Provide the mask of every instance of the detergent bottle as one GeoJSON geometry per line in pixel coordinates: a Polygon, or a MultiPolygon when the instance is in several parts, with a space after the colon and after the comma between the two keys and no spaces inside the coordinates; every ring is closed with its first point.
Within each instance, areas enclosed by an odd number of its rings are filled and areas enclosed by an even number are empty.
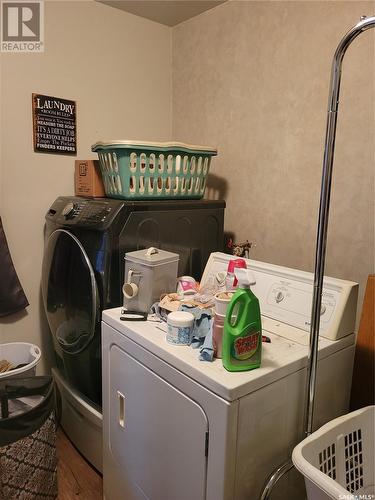
{"type": "Polygon", "coordinates": [[[245,371],[260,367],[261,362],[262,338],[261,316],[260,311],[259,301],[250,288],[251,285],[255,284],[255,280],[250,270],[238,268],[235,272],[238,282],[238,289],[233,296],[227,310],[224,325],[222,353],[222,358],[223,366],[229,371],[245,371]]]}

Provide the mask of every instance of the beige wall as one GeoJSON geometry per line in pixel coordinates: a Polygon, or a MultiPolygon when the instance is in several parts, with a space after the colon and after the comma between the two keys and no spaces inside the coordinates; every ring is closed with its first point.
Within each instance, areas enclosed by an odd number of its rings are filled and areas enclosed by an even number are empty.
{"type": "Polygon", "coordinates": [[[73,195],[73,179],[74,157],[33,153],[32,133],[31,94],[35,92],[70,99],[77,101],[78,159],[94,157],[89,148],[96,140],[108,138],[147,138],[151,140],[167,140],[171,134],[171,90],[170,29],[166,27],[95,2],[88,1],[60,2],[47,2],[45,6],[45,52],[41,54],[1,54],[1,123],[0,210],[14,262],[30,303],[25,314],[13,315],[0,321],[0,342],[13,341],[30,341],[44,345],[44,341],[41,337],[46,330],[41,311],[40,290],[44,216],[52,201],[59,195],[73,195]]]}
{"type": "MultiPolygon", "coordinates": [[[[173,110],[172,131],[174,139],[217,146],[220,154],[213,164],[211,182],[217,195],[218,186],[226,191],[226,229],[234,232],[236,241],[251,240],[258,244],[252,254],[255,259],[307,270],[313,269],[317,215],[324,141],[330,65],[334,51],[342,35],[365,14],[375,14],[375,2],[297,1],[231,1],[173,28],[173,110]]],[[[338,125],[328,243],[326,274],[360,282],[362,292],[367,275],[374,270],[374,29],[360,36],[349,48],[344,61],[340,111],[338,125]]]]}
{"type": "MultiPolygon", "coordinates": [[[[329,71],[332,54],[343,32],[363,14],[375,12],[374,2],[308,2],[230,1],[172,29],[91,1],[59,2],[46,1],[46,49],[44,54],[1,54],[1,115],[0,210],[15,265],[30,302],[27,312],[0,320],[0,342],[29,340],[45,346],[47,331],[41,310],[40,291],[44,214],[56,196],[73,194],[73,157],[33,153],[32,137],[31,92],[37,92],[76,100],[78,109],[78,158],[92,157],[90,145],[100,138],[146,138],[153,140],[175,139],[219,146],[219,156],[214,162],[210,194],[223,190],[227,201],[226,230],[235,232],[236,240],[250,239],[258,243],[252,258],[309,270],[313,267],[315,235],[326,113],[329,71]],[[171,66],[173,70],[173,104],[171,98],[171,66]],[[172,32],[173,64],[170,57],[172,32]]],[[[345,59],[337,142],[328,248],[327,274],[359,281],[362,285],[374,266],[374,29],[364,34],[351,46],[345,59]]]]}

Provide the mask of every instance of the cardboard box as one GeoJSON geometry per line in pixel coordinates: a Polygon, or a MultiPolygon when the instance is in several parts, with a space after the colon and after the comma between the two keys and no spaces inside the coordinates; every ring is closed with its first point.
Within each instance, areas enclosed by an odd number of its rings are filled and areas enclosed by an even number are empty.
{"type": "Polygon", "coordinates": [[[75,160],[75,196],[94,197],[105,197],[105,193],[98,160],[75,160]]]}

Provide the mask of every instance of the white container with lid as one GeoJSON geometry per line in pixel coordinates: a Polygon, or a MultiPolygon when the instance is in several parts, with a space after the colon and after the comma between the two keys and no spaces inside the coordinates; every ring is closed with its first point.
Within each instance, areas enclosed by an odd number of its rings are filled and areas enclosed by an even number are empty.
{"type": "Polygon", "coordinates": [[[192,336],[194,324],[194,316],[192,313],[181,311],[176,311],[168,314],[167,319],[167,333],[166,340],[170,343],[177,345],[190,345],[192,340],[192,336]]]}
{"type": "Polygon", "coordinates": [[[176,290],[179,256],[178,254],[158,249],[154,247],[149,247],[151,248],[125,253],[125,282],[123,288],[124,304],[124,308],[128,310],[148,313],[153,303],[160,300],[160,296],[164,293],[174,292],[176,290]]]}

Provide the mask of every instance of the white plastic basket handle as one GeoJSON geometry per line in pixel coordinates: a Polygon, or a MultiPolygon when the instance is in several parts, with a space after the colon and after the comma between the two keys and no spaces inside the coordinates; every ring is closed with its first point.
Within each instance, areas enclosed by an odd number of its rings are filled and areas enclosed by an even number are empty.
{"type": "Polygon", "coordinates": [[[30,348],[30,354],[35,358],[39,357],[41,353],[40,349],[37,346],[33,345],[30,348]]]}

